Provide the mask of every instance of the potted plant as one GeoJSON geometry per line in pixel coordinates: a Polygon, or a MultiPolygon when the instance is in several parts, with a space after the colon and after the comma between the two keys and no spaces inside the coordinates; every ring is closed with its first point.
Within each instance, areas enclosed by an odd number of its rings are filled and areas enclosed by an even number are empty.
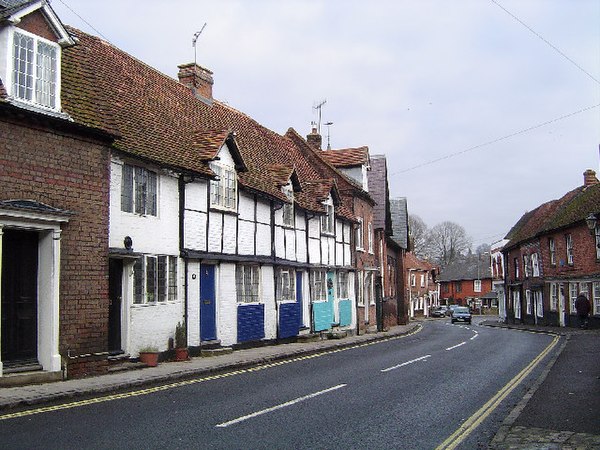
{"type": "Polygon", "coordinates": [[[158,364],[158,359],[159,353],[157,348],[152,346],[148,346],[140,349],[139,354],[139,360],[143,363],[150,367],[156,367],[158,364]]]}
{"type": "Polygon", "coordinates": [[[187,344],[187,338],[186,327],[184,323],[180,322],[176,325],[175,336],[175,357],[176,361],[185,361],[189,359],[189,354],[187,344]]]}

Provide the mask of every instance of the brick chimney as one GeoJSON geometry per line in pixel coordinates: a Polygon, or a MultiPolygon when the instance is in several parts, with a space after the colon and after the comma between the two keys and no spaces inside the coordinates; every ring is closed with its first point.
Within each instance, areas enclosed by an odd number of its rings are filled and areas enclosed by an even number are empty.
{"type": "Polygon", "coordinates": [[[313,124],[312,128],[311,133],[307,135],[307,143],[312,147],[317,150],[321,150],[322,142],[322,137],[318,132],[315,124],[313,124]]]}
{"type": "Polygon", "coordinates": [[[212,92],[212,87],[214,83],[211,71],[200,66],[194,63],[190,63],[186,64],[178,65],[179,70],[178,74],[179,82],[191,89],[195,96],[204,101],[211,103],[213,99],[212,92]]]}
{"type": "Polygon", "coordinates": [[[584,185],[585,187],[597,184],[599,183],[599,181],[596,176],[596,172],[590,169],[588,169],[583,173],[584,177],[584,185]]]}

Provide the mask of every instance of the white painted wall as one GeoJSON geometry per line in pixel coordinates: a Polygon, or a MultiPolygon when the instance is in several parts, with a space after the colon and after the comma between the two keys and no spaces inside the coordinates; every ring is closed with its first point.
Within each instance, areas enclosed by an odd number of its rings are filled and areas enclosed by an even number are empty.
{"type": "Polygon", "coordinates": [[[111,164],[109,247],[124,248],[123,241],[126,235],[133,239],[133,250],[136,252],[158,254],[179,255],[179,208],[178,181],[176,177],[150,167],[148,169],[157,171],[157,203],[158,209],[157,216],[145,216],[121,211],[121,186],[123,161],[113,156],[111,164]]]}
{"type": "Polygon", "coordinates": [[[237,343],[237,305],[235,275],[235,264],[231,263],[221,263],[216,268],[216,287],[217,309],[217,338],[221,340],[221,345],[226,346],[230,346],[237,343]]]}

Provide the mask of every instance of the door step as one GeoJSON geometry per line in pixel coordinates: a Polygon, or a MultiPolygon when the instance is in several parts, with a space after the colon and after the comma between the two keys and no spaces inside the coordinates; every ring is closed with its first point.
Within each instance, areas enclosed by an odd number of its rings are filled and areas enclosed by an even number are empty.
{"type": "Polygon", "coordinates": [[[227,347],[213,348],[206,349],[203,347],[200,351],[200,356],[203,357],[211,357],[234,353],[231,347],[227,347]]]}
{"type": "Polygon", "coordinates": [[[12,372],[8,373],[5,369],[2,377],[0,377],[0,387],[13,387],[30,385],[35,384],[42,384],[51,382],[62,381],[62,372],[46,372],[42,370],[40,365],[40,370],[12,372]]]}

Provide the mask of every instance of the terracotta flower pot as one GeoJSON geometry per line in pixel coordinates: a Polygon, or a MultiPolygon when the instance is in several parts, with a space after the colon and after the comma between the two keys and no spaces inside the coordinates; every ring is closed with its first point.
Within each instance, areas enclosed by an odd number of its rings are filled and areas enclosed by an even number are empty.
{"type": "Polygon", "coordinates": [[[188,348],[184,347],[185,348],[175,348],[175,360],[178,361],[187,361],[189,358],[189,353],[188,348]]]}
{"type": "Polygon", "coordinates": [[[159,353],[157,352],[141,352],[140,351],[139,356],[140,361],[150,367],[155,367],[158,365],[158,361],[159,353]]]}

